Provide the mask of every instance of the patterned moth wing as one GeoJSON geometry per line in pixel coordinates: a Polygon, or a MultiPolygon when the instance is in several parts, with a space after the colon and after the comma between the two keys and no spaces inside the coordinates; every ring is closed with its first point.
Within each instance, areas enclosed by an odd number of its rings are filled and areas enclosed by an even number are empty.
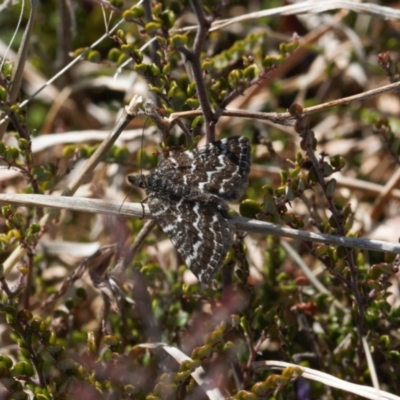
{"type": "Polygon", "coordinates": [[[166,159],[161,162],[157,169],[161,169],[164,174],[170,174],[174,182],[186,185],[198,187],[202,191],[211,193],[228,200],[234,200],[239,198],[244,192],[247,186],[250,167],[250,145],[249,140],[245,137],[240,136],[224,139],[193,150],[180,153],[175,157],[171,157],[166,159]]]}
{"type": "Polygon", "coordinates": [[[250,143],[246,137],[233,137],[208,144],[192,151],[186,151],[162,161],[154,171],[147,175],[128,175],[128,182],[134,186],[140,187],[146,190],[148,205],[153,216],[184,259],[187,265],[202,283],[208,283],[221,265],[231,245],[234,232],[234,227],[229,218],[229,209],[224,200],[234,199],[240,196],[246,188],[250,166],[250,143]]]}
{"type": "Polygon", "coordinates": [[[186,264],[202,283],[208,283],[221,265],[231,245],[234,228],[228,216],[228,207],[218,199],[208,199],[195,196],[192,198],[186,197],[174,202],[166,203],[165,198],[153,196],[149,198],[148,202],[150,210],[165,233],[171,240],[177,250],[184,259],[186,264]]]}

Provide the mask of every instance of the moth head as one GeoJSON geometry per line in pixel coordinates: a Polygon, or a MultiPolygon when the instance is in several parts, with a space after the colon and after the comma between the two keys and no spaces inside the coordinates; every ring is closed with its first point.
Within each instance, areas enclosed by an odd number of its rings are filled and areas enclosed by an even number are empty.
{"type": "Polygon", "coordinates": [[[144,189],[146,189],[148,186],[148,180],[146,175],[136,175],[130,174],[132,175],[128,175],[127,178],[128,183],[134,187],[138,187],[144,189]]]}

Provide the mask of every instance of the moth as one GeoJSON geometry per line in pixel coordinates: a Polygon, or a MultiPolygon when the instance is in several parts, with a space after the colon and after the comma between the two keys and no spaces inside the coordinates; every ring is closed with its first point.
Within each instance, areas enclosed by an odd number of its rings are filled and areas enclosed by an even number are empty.
{"type": "Polygon", "coordinates": [[[243,194],[248,184],[248,179],[251,163],[251,146],[249,140],[243,136],[223,139],[193,150],[182,152],[164,159],[153,171],[146,175],[130,175],[126,178],[132,186],[143,188],[146,192],[148,205],[151,213],[164,232],[168,236],[187,265],[200,281],[207,284],[221,266],[232,243],[235,228],[230,219],[227,200],[236,200],[243,194]]]}

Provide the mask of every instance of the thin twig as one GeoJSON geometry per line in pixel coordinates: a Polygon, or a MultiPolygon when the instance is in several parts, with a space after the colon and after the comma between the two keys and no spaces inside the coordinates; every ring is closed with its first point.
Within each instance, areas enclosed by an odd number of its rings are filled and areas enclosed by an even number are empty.
{"type": "MultiPolygon", "coordinates": [[[[332,195],[328,195],[328,184],[332,182],[336,183],[333,179],[328,182],[325,178],[323,170],[324,156],[321,156],[319,160],[315,154],[314,145],[315,139],[314,132],[308,128],[308,118],[303,116],[298,116],[297,126],[297,130],[306,145],[306,151],[317,177],[318,182],[322,189],[330,211],[335,222],[337,231],[341,237],[345,237],[346,231],[344,224],[343,214],[337,209],[332,195]]],[[[356,264],[353,250],[345,246],[346,258],[350,273],[350,280],[345,282],[350,292],[354,297],[358,310],[356,318],[359,341],[357,362],[358,372],[361,373],[362,361],[362,338],[364,334],[364,328],[365,302],[359,288],[358,271],[356,264]]]]}
{"type": "MultiPolygon", "coordinates": [[[[288,112],[284,113],[268,112],[268,113],[234,109],[228,109],[222,111],[221,116],[230,117],[236,117],[252,119],[265,120],[281,125],[290,126],[294,125],[295,121],[292,115],[288,112]]],[[[169,120],[172,120],[184,118],[191,118],[203,115],[202,110],[198,109],[199,110],[194,110],[178,112],[173,113],[169,116],[169,120]]],[[[308,109],[304,109],[305,112],[308,109]]]]}
{"type": "Polygon", "coordinates": [[[78,176],[63,190],[62,195],[67,196],[73,195],[87,176],[92,174],[97,165],[103,160],[105,156],[126,126],[136,117],[136,113],[139,106],[143,101],[140,96],[134,96],[129,106],[124,109],[124,113],[117,123],[113,130],[105,140],[101,144],[90,158],[78,176]]]}
{"type": "MultiPolygon", "coordinates": [[[[264,10],[241,15],[233,18],[222,20],[218,20],[212,23],[210,30],[212,32],[226,27],[232,24],[244,21],[263,18],[268,16],[281,15],[281,16],[308,13],[316,14],[336,9],[346,9],[351,10],[357,13],[364,13],[387,19],[400,19],[400,11],[391,7],[387,7],[369,3],[358,3],[352,0],[340,0],[338,1],[307,1],[289,5],[264,10]]],[[[194,31],[198,30],[198,26],[189,26],[184,28],[172,29],[169,31],[172,33],[182,33],[194,31]]]]}
{"type": "MultiPolygon", "coordinates": [[[[96,214],[98,213],[123,217],[152,218],[148,206],[140,203],[124,203],[121,208],[121,202],[104,201],[97,199],[29,194],[0,194],[0,203],[10,204],[31,207],[50,207],[60,209],[67,209],[92,213],[96,214]]],[[[330,235],[310,232],[283,227],[270,223],[237,216],[231,218],[237,230],[242,231],[281,236],[298,240],[314,242],[368,250],[400,254],[400,244],[397,242],[390,242],[351,237],[330,235]]]]}
{"type": "MultiPolygon", "coordinates": [[[[303,115],[308,115],[323,111],[330,108],[350,103],[356,101],[364,100],[383,93],[394,90],[398,90],[400,87],[400,81],[392,84],[386,85],[378,88],[363,92],[359,94],[332,101],[303,109],[303,115]]],[[[267,113],[242,110],[236,110],[230,109],[223,111],[222,116],[254,119],[263,120],[267,120],[277,124],[288,126],[293,126],[295,122],[294,118],[289,112],[281,113],[277,113],[271,112],[267,113]]],[[[169,119],[172,120],[179,118],[191,118],[197,116],[202,115],[202,110],[190,110],[192,111],[177,112],[170,115],[169,119]]]]}
{"type": "Polygon", "coordinates": [[[139,233],[136,237],[129,250],[129,257],[130,259],[134,259],[141,246],[145,240],[148,234],[149,234],[156,224],[155,220],[149,220],[151,221],[146,221],[146,222],[141,229],[139,233]]]}
{"type": "Polygon", "coordinates": [[[205,121],[207,143],[215,141],[215,118],[214,113],[211,108],[203,76],[203,71],[201,65],[201,52],[211,24],[205,16],[200,2],[196,0],[191,0],[191,4],[199,24],[192,51],[185,47],[178,48],[186,57],[186,61],[190,63],[197,91],[197,94],[205,121]]]}

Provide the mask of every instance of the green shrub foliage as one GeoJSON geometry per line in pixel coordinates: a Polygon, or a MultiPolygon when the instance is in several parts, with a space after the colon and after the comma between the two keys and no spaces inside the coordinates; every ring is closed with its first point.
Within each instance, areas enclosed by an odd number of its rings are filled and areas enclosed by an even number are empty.
{"type": "MultiPolygon", "coordinates": [[[[33,14],[27,56],[12,63],[10,54],[0,61],[0,119],[7,118],[0,126],[0,181],[3,193],[74,195],[64,189],[81,173],[83,165],[94,158],[121,111],[136,93],[145,98],[136,117],[89,175],[83,177],[76,195],[124,202],[127,192],[126,174],[151,169],[172,152],[194,148],[203,136],[208,141],[236,135],[246,135],[252,142],[252,169],[246,194],[235,209],[241,216],[301,230],[343,237],[373,236],[372,221],[385,229],[384,241],[397,242],[398,192],[394,184],[379,203],[381,189],[398,170],[400,149],[398,95],[390,93],[331,106],[327,103],[398,81],[397,58],[398,40],[389,21],[374,15],[364,29],[357,13],[342,14],[340,24],[328,24],[321,14],[257,16],[227,24],[234,17],[285,5],[282,1],[262,2],[167,1],[145,2],[42,2],[32,15],[25,9],[11,51],[23,45],[22,31],[33,14]],[[34,94],[39,85],[63,71],[40,95],[34,94]],[[76,56],[80,60],[68,69],[62,70],[76,56]]],[[[366,337],[381,389],[400,394],[398,378],[400,314],[397,275],[400,259],[394,255],[302,240],[287,241],[277,236],[239,232],[222,268],[208,287],[198,285],[159,228],[137,218],[125,219],[69,210],[60,212],[2,203],[0,223],[0,397],[6,399],[211,399],[210,389],[228,399],[356,399],[355,395],[304,379],[302,367],[310,367],[353,383],[372,386],[371,373],[362,339],[366,337]],[[270,359],[295,364],[279,371],[259,366],[270,359]],[[299,264],[311,271],[308,277],[299,264]]],[[[3,41],[10,42],[18,22],[21,4],[12,4],[0,13],[3,41]]],[[[135,203],[143,200],[142,193],[133,189],[128,195],[135,203]]]]}

